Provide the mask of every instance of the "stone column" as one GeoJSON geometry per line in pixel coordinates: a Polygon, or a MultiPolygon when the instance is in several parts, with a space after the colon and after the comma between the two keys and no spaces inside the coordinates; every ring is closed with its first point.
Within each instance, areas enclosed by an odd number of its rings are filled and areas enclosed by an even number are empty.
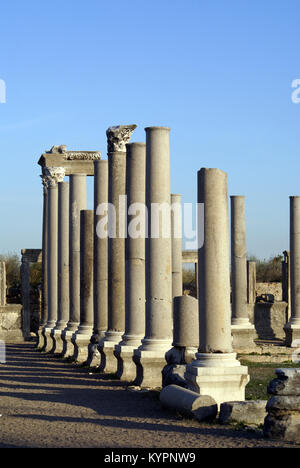
{"type": "Polygon", "coordinates": [[[289,321],[284,328],[286,336],[286,346],[299,347],[300,339],[300,196],[291,196],[290,199],[290,275],[291,297],[291,316],[289,321]]]}
{"type": "Polygon", "coordinates": [[[70,197],[69,208],[70,212],[69,225],[69,251],[70,273],[69,279],[70,301],[70,305],[69,320],[67,326],[61,335],[64,344],[62,353],[64,357],[73,356],[74,351],[74,347],[71,341],[73,335],[79,326],[80,318],[80,211],[86,209],[86,174],[73,174],[69,176],[70,188],[70,197]]]}
{"type": "Polygon", "coordinates": [[[286,302],[287,304],[287,322],[290,318],[291,312],[291,297],[290,276],[290,253],[289,251],[285,251],[283,252],[284,258],[282,262],[282,301],[286,302]]]}
{"type": "Polygon", "coordinates": [[[49,167],[44,170],[47,177],[48,187],[48,211],[47,252],[47,265],[48,287],[48,319],[43,332],[45,340],[44,350],[52,352],[54,349],[54,344],[51,336],[51,332],[55,325],[57,320],[58,292],[58,284],[57,280],[58,272],[58,188],[57,183],[63,181],[65,174],[65,170],[60,167],[49,167]]]}
{"type": "Polygon", "coordinates": [[[126,232],[125,228],[126,192],[126,145],[129,141],[132,133],[137,126],[133,125],[131,126],[125,126],[111,127],[107,130],[108,152],[108,201],[110,205],[110,209],[108,215],[109,231],[108,246],[108,329],[105,334],[105,338],[99,343],[98,348],[101,355],[101,360],[100,369],[109,373],[113,373],[117,371],[117,360],[114,354],[114,346],[120,342],[125,328],[125,240],[126,232]]]}
{"type": "Polygon", "coordinates": [[[55,345],[55,352],[62,353],[63,349],[63,342],[61,338],[62,330],[64,330],[67,325],[69,317],[69,238],[69,182],[60,182],[58,185],[58,306],[57,321],[52,333],[52,337],[55,345]]]}
{"type": "Polygon", "coordinates": [[[181,195],[177,194],[171,194],[171,221],[172,243],[172,297],[182,296],[183,291],[182,268],[182,224],[181,201],[181,195]]]}
{"type": "Polygon", "coordinates": [[[254,261],[247,261],[247,300],[248,304],[254,305],[256,301],[256,262],[254,261]]]}
{"type": "Polygon", "coordinates": [[[231,196],[231,274],[232,296],[232,325],[231,329],[233,337],[233,348],[238,349],[253,348],[254,344],[255,333],[254,326],[250,323],[249,319],[247,301],[247,260],[246,237],[245,208],[245,196],[231,196]]]}
{"type": "Polygon", "coordinates": [[[198,250],[199,284],[199,316],[200,340],[199,351],[196,355],[196,360],[187,367],[186,377],[191,388],[203,395],[212,396],[218,404],[225,401],[244,400],[245,396],[245,386],[249,380],[247,367],[241,366],[232,350],[231,323],[230,290],[229,245],[229,229],[227,179],[227,174],[218,169],[212,169],[202,168],[198,173],[198,204],[204,204],[204,219],[198,218],[198,236],[200,240],[204,228],[204,242],[198,250]]]}
{"type": "Polygon", "coordinates": [[[169,142],[169,127],[147,127],[146,132],[146,203],[148,211],[148,237],[146,241],[146,324],[145,337],[142,341],[142,346],[134,352],[134,360],[137,366],[137,373],[136,384],[145,387],[160,387],[162,383],[162,370],[166,363],[165,354],[171,348],[172,338],[172,268],[170,194],[170,165],[169,142]]]}
{"type": "Polygon", "coordinates": [[[99,161],[94,161],[94,326],[89,351],[88,363],[91,365],[100,365],[100,356],[97,347],[104,336],[108,326],[108,231],[107,233],[108,225],[107,221],[108,205],[108,160],[101,160],[99,161]]]}
{"type": "Polygon", "coordinates": [[[7,305],[6,304],[6,287],[7,289],[6,282],[6,266],[5,262],[0,261],[0,307],[7,305]]]}
{"type": "Polygon", "coordinates": [[[141,345],[141,341],[145,335],[145,245],[146,223],[145,190],[146,166],[146,158],[145,143],[132,143],[126,145],[127,154],[126,159],[126,186],[128,221],[128,235],[126,241],[125,269],[126,273],[125,318],[125,333],[122,338],[122,342],[115,346],[115,355],[118,360],[117,376],[123,380],[133,381],[136,376],[136,366],[132,359],[134,350],[141,345]]]}
{"type": "Polygon", "coordinates": [[[30,339],[30,263],[22,256],[20,271],[21,284],[22,296],[22,326],[23,334],[25,339],[30,339]]]}
{"type": "Polygon", "coordinates": [[[82,210],[80,213],[80,324],[77,331],[73,334],[72,341],[74,345],[74,353],[73,357],[76,361],[83,362],[87,360],[88,356],[88,348],[91,338],[93,330],[93,256],[94,250],[93,245],[94,231],[93,227],[94,215],[94,210],[82,210]]]}
{"type": "Polygon", "coordinates": [[[37,336],[37,340],[36,347],[43,349],[45,345],[43,333],[43,329],[47,321],[48,317],[48,293],[47,270],[47,261],[48,253],[47,255],[48,233],[48,194],[47,177],[43,172],[41,176],[43,187],[43,210],[42,233],[42,300],[41,319],[37,336]]]}

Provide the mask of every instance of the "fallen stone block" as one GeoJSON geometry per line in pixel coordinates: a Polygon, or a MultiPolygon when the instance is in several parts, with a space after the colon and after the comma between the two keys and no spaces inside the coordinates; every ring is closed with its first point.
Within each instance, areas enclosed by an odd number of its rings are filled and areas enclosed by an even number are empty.
{"type": "Polygon", "coordinates": [[[201,395],[188,389],[186,389],[176,385],[170,385],[162,389],[160,396],[160,400],[163,406],[169,409],[177,411],[181,415],[197,419],[199,421],[204,421],[216,419],[218,408],[214,399],[207,395],[201,395]]]}
{"type": "Polygon", "coordinates": [[[248,401],[235,401],[222,403],[220,407],[219,421],[223,424],[234,422],[239,422],[244,423],[250,425],[256,425],[263,424],[264,420],[267,415],[266,408],[267,400],[250,400],[248,401]]]}

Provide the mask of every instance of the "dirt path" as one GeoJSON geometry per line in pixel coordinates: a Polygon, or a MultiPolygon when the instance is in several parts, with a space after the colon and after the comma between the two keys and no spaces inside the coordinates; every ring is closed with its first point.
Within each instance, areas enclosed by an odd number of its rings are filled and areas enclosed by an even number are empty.
{"type": "Polygon", "coordinates": [[[162,408],[157,398],[148,393],[132,393],[119,381],[107,380],[104,375],[97,374],[50,356],[37,352],[31,343],[7,344],[6,364],[0,364],[0,447],[32,447],[51,448],[60,447],[151,448],[191,448],[214,447],[290,447],[290,444],[265,440],[260,432],[237,431],[217,424],[201,424],[193,420],[180,419],[162,408]]]}

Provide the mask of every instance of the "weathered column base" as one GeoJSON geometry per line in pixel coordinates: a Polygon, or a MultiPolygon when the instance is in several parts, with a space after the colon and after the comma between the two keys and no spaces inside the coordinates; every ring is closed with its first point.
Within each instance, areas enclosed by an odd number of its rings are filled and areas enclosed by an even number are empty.
{"type": "Polygon", "coordinates": [[[300,343],[300,324],[294,324],[290,322],[284,326],[284,330],[286,337],[285,341],[285,345],[288,347],[295,347],[295,348],[299,347],[300,343]]]}
{"type": "Polygon", "coordinates": [[[40,326],[37,332],[37,339],[36,343],[35,348],[41,349],[45,346],[45,342],[43,332],[44,325],[42,326],[40,326]]]}
{"type": "Polygon", "coordinates": [[[116,373],[118,369],[118,363],[116,358],[114,354],[114,348],[116,343],[107,341],[104,341],[98,345],[98,350],[100,354],[100,362],[99,371],[111,374],[116,374],[116,373]]]}
{"type": "Polygon", "coordinates": [[[236,353],[216,354],[218,353],[197,353],[195,362],[187,366],[185,377],[191,390],[197,392],[201,395],[209,395],[215,400],[219,407],[221,403],[232,401],[245,401],[245,388],[250,379],[247,366],[241,366],[240,362],[236,359],[236,353]]]}
{"type": "Polygon", "coordinates": [[[42,349],[43,351],[44,352],[53,353],[54,345],[52,334],[53,328],[49,328],[45,326],[43,330],[44,341],[44,345],[42,349]]]}
{"type": "Polygon", "coordinates": [[[61,354],[63,358],[69,358],[73,356],[74,352],[74,346],[71,340],[74,333],[74,331],[68,330],[63,330],[61,334],[61,338],[63,342],[63,347],[62,352],[61,354]]]}
{"type": "Polygon", "coordinates": [[[134,381],[134,385],[142,387],[153,388],[162,387],[162,371],[166,364],[166,360],[165,355],[167,350],[164,352],[159,349],[156,351],[151,351],[139,349],[134,351],[133,360],[136,365],[136,380],[134,381]]]}
{"type": "Polygon", "coordinates": [[[90,342],[88,346],[88,356],[86,361],[86,365],[90,367],[99,367],[101,362],[101,358],[100,354],[98,350],[98,345],[99,343],[90,342]]]}
{"type": "Polygon", "coordinates": [[[89,347],[91,338],[91,334],[86,334],[74,333],[71,339],[74,347],[74,350],[72,358],[76,361],[80,363],[83,363],[87,361],[89,354],[89,347]]]}
{"type": "Polygon", "coordinates": [[[255,345],[254,340],[257,339],[257,334],[254,326],[250,322],[245,325],[235,324],[231,324],[231,332],[233,340],[232,342],[232,346],[234,350],[238,350],[249,349],[253,348],[255,345]]]}
{"type": "Polygon", "coordinates": [[[63,330],[59,329],[53,329],[51,335],[53,342],[53,352],[56,354],[62,354],[63,350],[64,343],[62,339],[62,334],[63,330]]]}
{"type": "Polygon", "coordinates": [[[135,363],[133,360],[134,351],[139,345],[135,346],[123,345],[115,345],[114,354],[117,360],[117,377],[121,380],[129,382],[135,381],[137,373],[137,368],[135,363]]]}

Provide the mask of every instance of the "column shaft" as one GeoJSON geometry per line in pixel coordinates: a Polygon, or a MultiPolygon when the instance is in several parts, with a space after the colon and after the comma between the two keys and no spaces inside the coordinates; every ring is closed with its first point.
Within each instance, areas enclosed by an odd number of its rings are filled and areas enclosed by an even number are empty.
{"type": "Polygon", "coordinates": [[[80,319],[80,211],[86,209],[86,174],[75,174],[70,176],[70,232],[69,245],[70,259],[69,257],[70,265],[70,316],[68,324],[68,331],[75,331],[79,325],[80,319]]]}
{"type": "Polygon", "coordinates": [[[108,326],[108,239],[106,230],[107,226],[108,180],[108,160],[94,161],[94,332],[93,330],[95,342],[97,342],[104,337],[108,326]]]}
{"type": "Polygon", "coordinates": [[[172,242],[172,297],[181,296],[183,291],[182,276],[182,224],[181,201],[181,195],[177,194],[171,194],[171,220],[172,242]]]}

